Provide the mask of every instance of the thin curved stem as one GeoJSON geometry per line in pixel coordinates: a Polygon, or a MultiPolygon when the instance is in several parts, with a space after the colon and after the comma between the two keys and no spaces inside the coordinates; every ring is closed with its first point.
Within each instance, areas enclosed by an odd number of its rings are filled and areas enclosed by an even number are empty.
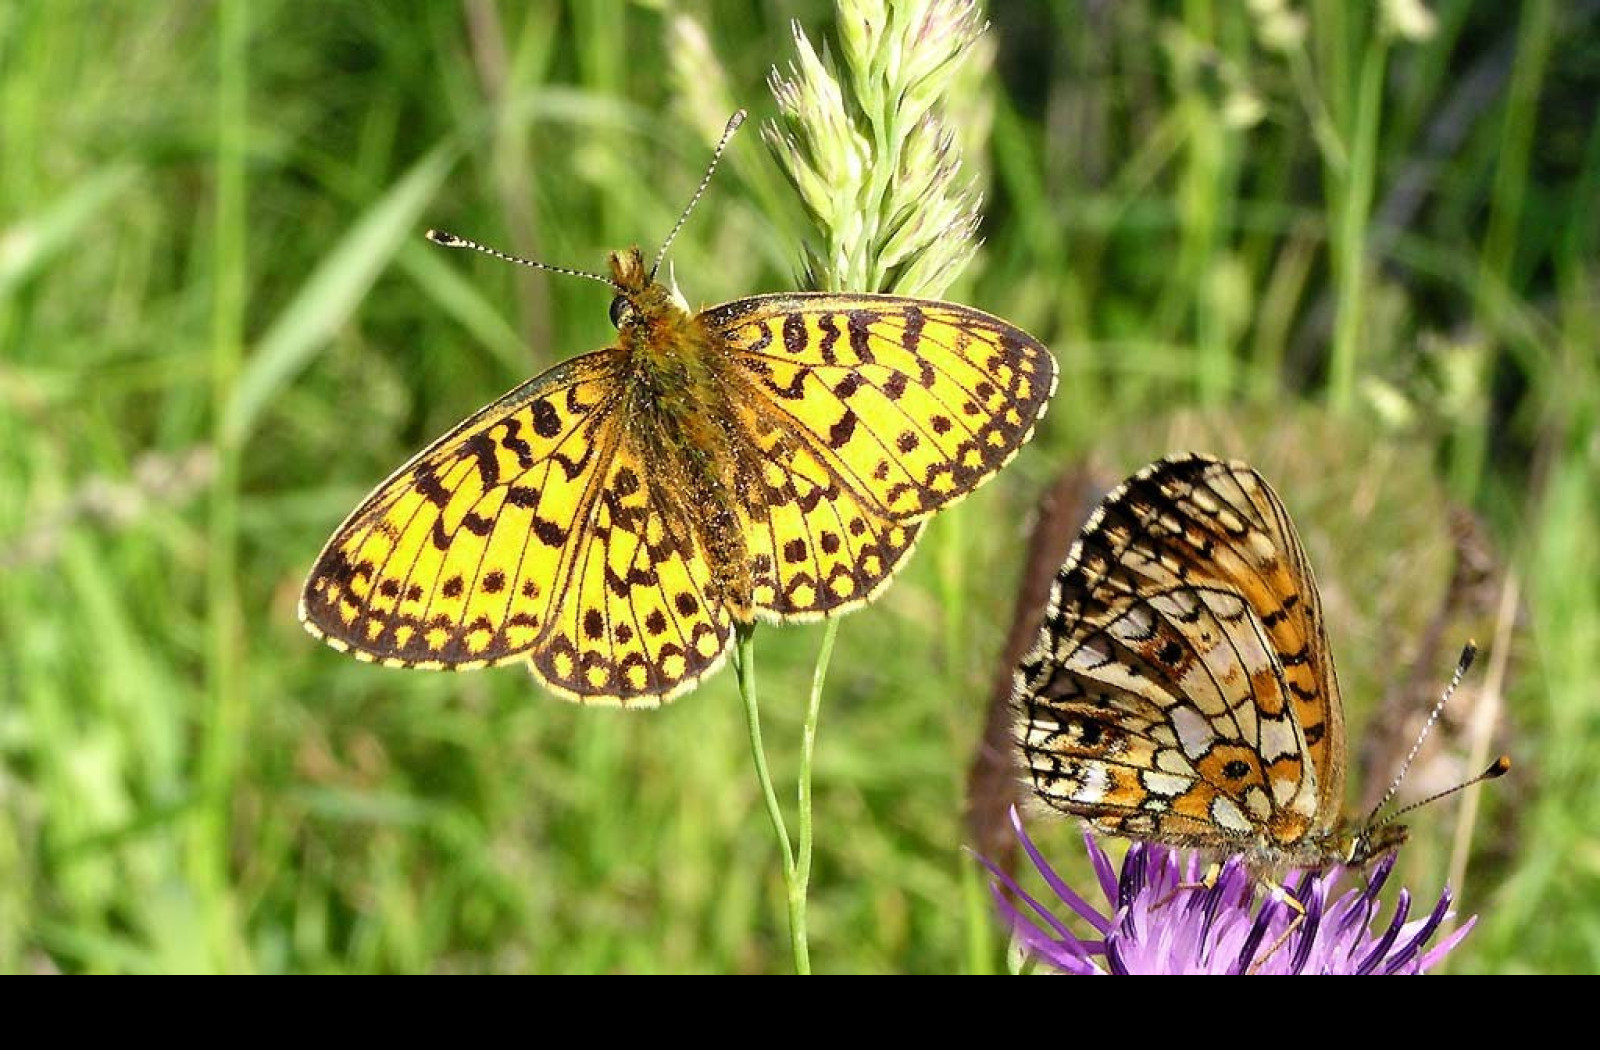
{"type": "Polygon", "coordinates": [[[798,785],[799,837],[795,879],[791,886],[790,910],[792,919],[798,913],[800,926],[804,929],[807,896],[813,851],[812,816],[812,778],[814,747],[824,683],[838,629],[838,619],[829,619],[824,626],[823,636],[813,674],[813,679],[803,728],[801,762],[798,785]]]}
{"type": "MultiPolygon", "coordinates": [[[[791,945],[796,973],[804,975],[811,973],[806,929],[805,882],[798,867],[768,766],[762,739],[756,687],[752,625],[739,627],[735,652],[740,692],[743,699],[755,768],[769,817],[779,844],[787,894],[791,945]]],[[[802,806],[802,844],[809,876],[809,785],[804,779],[807,803],[802,806]]],[[[809,778],[809,736],[806,745],[807,759],[803,778],[809,778]]]]}

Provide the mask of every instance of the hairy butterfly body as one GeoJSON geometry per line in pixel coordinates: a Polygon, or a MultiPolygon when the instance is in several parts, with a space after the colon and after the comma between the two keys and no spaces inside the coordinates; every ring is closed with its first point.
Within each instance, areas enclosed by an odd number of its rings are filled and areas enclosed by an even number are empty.
{"type": "Polygon", "coordinates": [[[1404,842],[1406,828],[1370,817],[1353,823],[1341,819],[1346,754],[1342,705],[1313,573],[1284,505],[1263,479],[1247,465],[1190,453],[1151,463],[1112,491],[1094,511],[1055,580],[1041,631],[1013,677],[1018,742],[1036,797],[1105,833],[1240,856],[1268,883],[1289,869],[1318,870],[1337,864],[1360,865],[1404,842]]]}
{"type": "MultiPolygon", "coordinates": [[[[485,407],[429,446],[377,487],[335,532],[309,574],[299,609],[309,632],[357,658],[394,666],[459,669],[523,661],[553,692],[577,700],[653,705],[683,692],[722,663],[736,624],[814,619],[857,608],[875,596],[909,555],[925,518],[975,489],[1008,462],[1032,434],[1056,385],[1056,364],[1042,343],[999,318],[956,304],[892,296],[808,293],[756,296],[691,313],[633,249],[610,257],[616,344],[559,364],[485,407]]],[[[451,235],[434,234],[442,245],[480,247],[451,235]]]]}

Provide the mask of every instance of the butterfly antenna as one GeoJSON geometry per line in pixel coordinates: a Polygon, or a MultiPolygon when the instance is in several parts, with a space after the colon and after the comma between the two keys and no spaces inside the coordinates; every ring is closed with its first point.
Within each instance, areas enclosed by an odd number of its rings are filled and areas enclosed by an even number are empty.
{"type": "Polygon", "coordinates": [[[740,109],[731,116],[714,151],[711,162],[694,194],[675,225],[661,246],[650,269],[649,278],[652,282],[668,248],[705,192],[717,167],[724,150],[735,131],[742,125],[747,115],[745,110],[740,109]]]}
{"type": "Polygon", "coordinates": [[[1472,785],[1504,775],[1510,768],[1509,756],[1501,756],[1485,771],[1470,779],[1420,801],[1411,804],[1380,820],[1376,816],[1395,796],[1411,765],[1419,753],[1423,743],[1475,659],[1478,647],[1470,640],[1463,649],[1451,679],[1440,698],[1433,707],[1422,729],[1386,793],[1369,815],[1366,825],[1369,832],[1392,822],[1404,814],[1443,798],[1472,785]]]}
{"type": "Polygon", "coordinates": [[[429,229],[425,236],[432,242],[445,248],[469,249],[509,263],[555,273],[591,279],[605,284],[619,291],[624,290],[611,279],[602,275],[572,268],[556,266],[509,254],[500,250],[442,230],[429,229]]]}
{"type": "Polygon", "coordinates": [[[1393,822],[1406,814],[1482,782],[1498,778],[1509,772],[1511,765],[1510,756],[1502,755],[1481,773],[1461,783],[1404,807],[1371,826],[1370,831],[1393,822]]]}

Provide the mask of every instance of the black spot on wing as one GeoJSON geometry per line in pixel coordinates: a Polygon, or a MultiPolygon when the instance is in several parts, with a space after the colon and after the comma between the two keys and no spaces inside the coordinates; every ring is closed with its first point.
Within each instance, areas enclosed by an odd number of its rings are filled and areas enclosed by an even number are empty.
{"type": "Polygon", "coordinates": [[[910,305],[903,312],[905,323],[901,338],[902,346],[907,352],[913,355],[918,355],[925,323],[925,316],[922,310],[914,305],[910,305]]]}
{"type": "Polygon", "coordinates": [[[450,499],[450,494],[440,481],[435,468],[430,465],[419,468],[415,474],[414,485],[415,490],[428,501],[441,508],[447,505],[450,499]]]}
{"type": "Polygon", "coordinates": [[[475,458],[483,488],[487,490],[496,486],[499,481],[499,463],[493,439],[485,432],[480,432],[469,437],[462,447],[475,458]]]}
{"type": "Polygon", "coordinates": [[[553,438],[561,433],[561,422],[560,415],[552,404],[546,398],[540,398],[533,401],[530,407],[535,433],[544,438],[553,438]]]}
{"type": "Polygon", "coordinates": [[[842,415],[830,428],[828,436],[828,441],[831,448],[838,449],[847,444],[854,432],[859,418],[853,410],[846,406],[842,415]]]}
{"type": "Polygon", "coordinates": [[[532,531],[537,538],[548,547],[561,547],[565,542],[568,535],[568,530],[558,522],[535,516],[532,531]]]}
{"type": "Polygon", "coordinates": [[[508,488],[505,498],[505,504],[525,509],[537,509],[542,491],[535,487],[519,485],[513,485],[508,488]]]}
{"type": "Polygon", "coordinates": [[[817,317],[816,322],[823,335],[818,348],[822,360],[829,365],[837,364],[837,356],[834,349],[840,337],[840,333],[835,314],[825,313],[817,317]]]}
{"type": "Polygon", "coordinates": [[[807,331],[804,317],[797,313],[789,313],[784,317],[782,332],[783,343],[786,351],[792,355],[798,355],[804,352],[807,346],[807,331]]]}
{"type": "Polygon", "coordinates": [[[530,468],[533,463],[533,454],[531,444],[519,437],[522,427],[521,421],[514,416],[503,421],[507,432],[501,439],[500,444],[516,456],[520,467],[525,470],[530,468]]]}
{"type": "Polygon", "coordinates": [[[851,349],[862,364],[874,363],[876,359],[871,349],[870,342],[871,337],[870,326],[880,320],[881,315],[875,311],[857,309],[847,312],[847,326],[851,349]]]}

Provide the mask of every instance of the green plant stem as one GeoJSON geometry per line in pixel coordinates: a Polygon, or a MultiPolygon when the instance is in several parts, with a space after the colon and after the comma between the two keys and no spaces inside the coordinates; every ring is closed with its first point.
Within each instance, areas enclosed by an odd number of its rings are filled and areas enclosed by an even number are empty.
{"type": "Polygon", "coordinates": [[[831,619],[826,622],[813,676],[803,729],[801,760],[798,784],[799,836],[795,879],[791,885],[790,916],[799,915],[801,930],[805,928],[806,904],[813,850],[812,821],[812,777],[814,746],[824,683],[838,629],[838,619],[831,619]]]}
{"type": "Polygon", "coordinates": [[[1345,414],[1353,409],[1359,373],[1359,360],[1363,337],[1367,277],[1367,233],[1374,190],[1378,140],[1388,46],[1380,31],[1375,31],[1361,59],[1348,165],[1338,183],[1340,189],[1334,242],[1337,306],[1328,384],[1331,404],[1337,414],[1345,414]]]}
{"type": "Polygon", "coordinates": [[[248,126],[249,14],[244,3],[224,3],[219,10],[215,228],[213,246],[212,332],[210,355],[213,420],[218,463],[211,493],[206,573],[207,639],[205,665],[208,703],[202,720],[196,773],[201,803],[196,811],[187,856],[187,873],[194,891],[208,911],[210,962],[219,969],[237,968],[244,954],[230,936],[233,924],[228,867],[229,818],[246,719],[242,617],[238,587],[238,489],[242,449],[224,434],[226,411],[242,367],[247,265],[246,235],[247,167],[244,130],[248,126]]]}
{"type": "MultiPolygon", "coordinates": [[[[801,781],[802,787],[801,823],[805,873],[797,865],[795,851],[788,834],[767,762],[761,733],[754,664],[753,626],[738,628],[735,654],[740,691],[744,704],[755,769],[772,826],[779,844],[787,894],[791,945],[796,973],[805,975],[810,973],[809,953],[806,927],[805,880],[809,875],[810,825],[809,789],[811,744],[814,733],[814,720],[808,710],[807,729],[803,750],[801,781]]],[[[813,707],[820,702],[820,688],[814,688],[813,707]]],[[[831,649],[831,639],[824,644],[831,649]]]]}
{"type": "MultiPolygon", "coordinates": [[[[1515,343],[1521,336],[1511,334],[1508,316],[1515,310],[1507,290],[1514,286],[1516,257],[1529,183],[1532,139],[1539,120],[1539,102],[1558,19],[1548,0],[1522,5],[1518,24],[1517,57],[1512,67],[1495,166],[1488,224],[1480,256],[1475,308],[1479,326],[1490,338],[1515,343]]],[[[1448,470],[1452,493],[1462,499],[1472,499],[1482,481],[1489,452],[1489,433],[1494,416],[1491,397],[1485,393],[1494,364],[1491,355],[1481,357],[1474,402],[1456,423],[1448,470]]]]}

